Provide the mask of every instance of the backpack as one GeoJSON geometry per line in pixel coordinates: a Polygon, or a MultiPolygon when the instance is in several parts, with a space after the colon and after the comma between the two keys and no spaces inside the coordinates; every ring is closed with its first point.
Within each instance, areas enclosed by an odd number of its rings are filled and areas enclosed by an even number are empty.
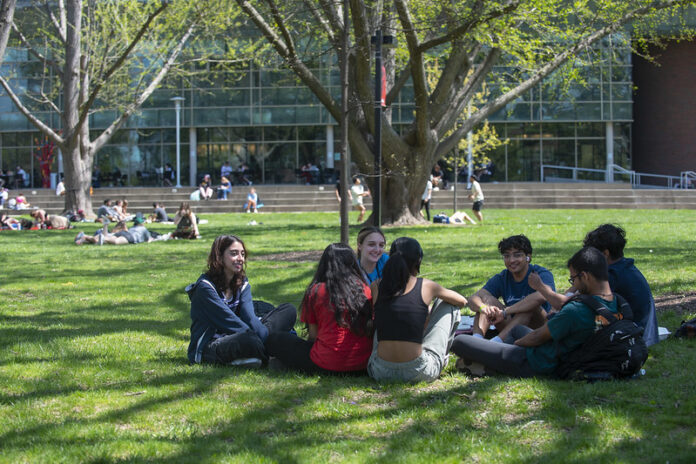
{"type": "Polygon", "coordinates": [[[433,223],[440,223],[449,224],[449,218],[446,214],[442,213],[433,216],[433,223]]]}
{"type": "Polygon", "coordinates": [[[647,358],[648,353],[647,346],[643,338],[643,328],[635,324],[632,320],[633,315],[630,306],[620,295],[615,294],[619,311],[616,316],[598,301],[589,295],[579,294],[569,301],[580,301],[595,312],[597,326],[593,335],[579,348],[561,357],[556,373],[559,378],[579,380],[614,379],[628,378],[638,374],[647,358]]]}
{"type": "Polygon", "coordinates": [[[686,321],[682,321],[680,326],[673,335],[679,338],[679,337],[692,338],[696,337],[696,318],[686,321]]]}

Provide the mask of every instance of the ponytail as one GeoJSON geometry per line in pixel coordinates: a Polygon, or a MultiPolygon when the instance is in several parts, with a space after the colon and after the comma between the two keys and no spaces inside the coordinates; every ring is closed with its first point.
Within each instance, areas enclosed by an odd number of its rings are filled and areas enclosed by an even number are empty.
{"type": "Polygon", "coordinates": [[[390,249],[389,258],[384,267],[378,289],[378,297],[375,307],[376,312],[382,305],[387,304],[397,296],[404,292],[410,276],[414,276],[418,274],[420,270],[420,264],[423,256],[423,252],[419,243],[414,239],[407,237],[400,237],[393,242],[390,249]]]}

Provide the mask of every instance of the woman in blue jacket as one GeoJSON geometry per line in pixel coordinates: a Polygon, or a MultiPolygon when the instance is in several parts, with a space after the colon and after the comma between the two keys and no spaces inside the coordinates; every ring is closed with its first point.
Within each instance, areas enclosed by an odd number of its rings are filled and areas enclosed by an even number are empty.
{"type": "Polygon", "coordinates": [[[250,285],[245,273],[247,253],[243,240],[233,235],[222,235],[215,239],[208,257],[207,270],[197,281],[186,288],[191,304],[191,339],[188,349],[188,358],[191,363],[209,363],[258,366],[267,360],[264,343],[271,331],[290,331],[294,326],[296,319],[296,308],[290,304],[283,304],[269,312],[261,319],[255,314],[250,285]]]}

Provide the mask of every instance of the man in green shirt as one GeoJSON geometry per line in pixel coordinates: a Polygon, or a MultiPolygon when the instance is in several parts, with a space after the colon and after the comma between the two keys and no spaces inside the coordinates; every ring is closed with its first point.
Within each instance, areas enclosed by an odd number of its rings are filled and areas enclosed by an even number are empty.
{"type": "MultiPolygon", "coordinates": [[[[473,375],[482,375],[488,372],[493,372],[522,377],[553,374],[563,356],[581,347],[592,335],[598,327],[594,311],[579,301],[572,301],[564,306],[562,310],[540,328],[532,330],[524,326],[515,326],[502,344],[466,335],[456,336],[451,350],[460,357],[457,366],[473,375]]],[[[567,263],[570,275],[569,282],[582,294],[590,295],[601,303],[613,313],[617,313],[617,304],[608,282],[608,268],[606,259],[602,252],[592,247],[585,247],[573,255],[567,263]]]]}

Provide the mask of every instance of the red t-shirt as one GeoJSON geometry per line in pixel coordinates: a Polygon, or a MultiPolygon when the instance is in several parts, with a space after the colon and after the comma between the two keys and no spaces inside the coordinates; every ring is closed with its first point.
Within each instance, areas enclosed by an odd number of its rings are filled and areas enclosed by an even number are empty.
{"type": "MultiPolygon", "coordinates": [[[[343,372],[360,370],[365,369],[372,350],[372,341],[371,337],[355,335],[348,327],[341,327],[337,324],[325,283],[318,283],[311,291],[301,315],[301,322],[317,325],[317,338],[310,352],[310,359],[318,366],[327,370],[343,372]]],[[[371,300],[371,292],[369,287],[363,283],[363,290],[369,302],[371,300]]]]}

